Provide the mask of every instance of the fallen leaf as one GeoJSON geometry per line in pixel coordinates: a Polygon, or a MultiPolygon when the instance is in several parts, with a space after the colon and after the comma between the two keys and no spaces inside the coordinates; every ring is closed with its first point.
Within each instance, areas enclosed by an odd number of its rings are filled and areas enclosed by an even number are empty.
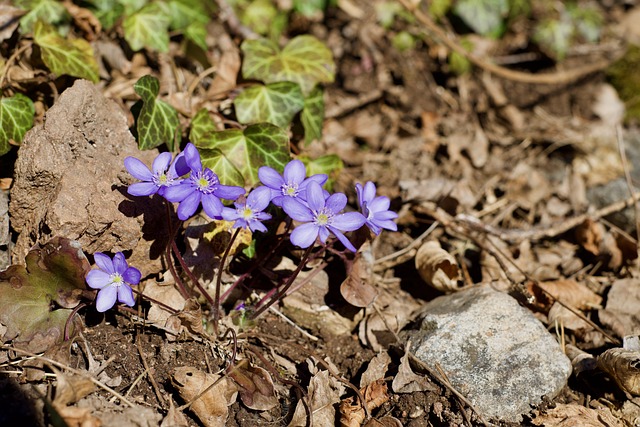
{"type": "Polygon", "coordinates": [[[598,356],[597,361],[598,367],[610,375],[621,389],[626,392],[636,396],[640,396],[640,352],[633,350],[627,350],[623,348],[613,348],[607,350],[598,356]]]}
{"type": "Polygon", "coordinates": [[[458,281],[460,277],[459,267],[455,258],[442,248],[438,241],[426,241],[419,249],[415,258],[415,266],[423,280],[430,286],[442,292],[451,292],[459,289],[458,281]]]}
{"type": "Polygon", "coordinates": [[[409,393],[417,391],[436,391],[437,389],[426,376],[415,374],[410,366],[409,357],[410,342],[405,345],[407,350],[402,358],[397,374],[392,383],[392,390],[397,393],[409,393]]]}
{"type": "Polygon", "coordinates": [[[372,251],[370,242],[366,242],[359,249],[352,264],[346,279],[342,283],[340,289],[341,294],[347,302],[356,307],[367,307],[374,301],[378,294],[372,283],[374,275],[373,270],[373,265],[375,261],[372,251]]]}
{"type": "Polygon", "coordinates": [[[389,366],[391,359],[387,351],[380,351],[369,363],[365,371],[362,375],[360,381],[360,387],[363,387],[379,379],[384,378],[389,366]]]}
{"type": "Polygon", "coordinates": [[[184,413],[176,409],[172,399],[169,399],[169,409],[166,416],[163,419],[159,427],[188,427],[189,423],[184,413]]]}
{"type": "Polygon", "coordinates": [[[278,400],[276,396],[273,381],[269,372],[262,368],[249,363],[247,367],[243,362],[238,362],[236,366],[228,374],[237,384],[240,397],[244,405],[253,410],[265,411],[273,408],[278,404],[278,400]]]}
{"type": "Polygon", "coordinates": [[[590,290],[587,286],[583,285],[572,279],[560,279],[558,280],[538,282],[536,284],[553,296],[556,299],[561,301],[566,304],[581,310],[586,310],[596,308],[602,303],[602,297],[590,290]]]}
{"type": "Polygon", "coordinates": [[[531,421],[535,425],[549,427],[615,427],[624,425],[621,420],[616,419],[608,408],[595,409],[587,408],[583,406],[574,404],[565,404],[557,403],[556,407],[541,414],[531,421]]]}

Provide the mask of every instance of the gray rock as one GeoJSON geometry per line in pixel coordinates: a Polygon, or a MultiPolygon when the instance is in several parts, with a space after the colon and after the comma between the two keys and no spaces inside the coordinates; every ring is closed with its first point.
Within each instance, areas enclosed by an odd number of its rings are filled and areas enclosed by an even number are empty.
{"type": "Polygon", "coordinates": [[[128,129],[126,115],[115,103],[105,98],[94,85],[87,81],[78,80],[73,86],[65,91],[46,114],[44,124],[35,127],[27,133],[19,150],[9,209],[13,229],[19,233],[13,253],[13,263],[22,263],[30,247],[37,242],[43,242],[56,235],[78,240],[87,253],[124,251],[130,263],[140,269],[144,275],[160,270],[162,250],[167,240],[167,224],[164,206],[159,198],[130,197],[126,192],[126,186],[135,180],[125,170],[123,161],[126,156],[136,156],[149,165],[157,154],[157,150],[140,152],[136,142],[128,129]]]}
{"type": "Polygon", "coordinates": [[[411,351],[422,361],[435,368],[436,362],[441,366],[454,387],[468,398],[483,417],[511,422],[520,422],[522,414],[528,413],[533,405],[540,403],[542,396],[555,397],[564,386],[571,372],[571,364],[556,341],[530,311],[520,307],[516,300],[487,286],[483,286],[437,298],[426,305],[422,314],[420,330],[405,332],[405,338],[411,340],[411,351]]]}
{"type": "Polygon", "coordinates": [[[8,196],[7,192],[0,190],[0,271],[6,269],[10,264],[10,242],[11,244],[10,235],[8,207],[8,196]]]}

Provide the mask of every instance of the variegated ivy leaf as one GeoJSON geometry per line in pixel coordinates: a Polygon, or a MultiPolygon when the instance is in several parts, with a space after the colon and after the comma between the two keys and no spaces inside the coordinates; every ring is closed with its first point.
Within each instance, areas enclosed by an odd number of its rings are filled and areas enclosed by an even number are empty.
{"type": "Polygon", "coordinates": [[[20,20],[20,29],[22,33],[31,33],[34,29],[34,25],[38,20],[54,25],[59,26],[69,22],[71,17],[62,3],[56,0],[21,0],[16,2],[16,5],[28,11],[20,20]]]}
{"type": "Polygon", "coordinates": [[[241,47],[245,57],[242,66],[243,76],[248,79],[256,79],[268,83],[288,81],[298,83],[304,95],[308,95],[317,83],[333,82],[335,75],[335,65],[331,52],[324,43],[310,35],[303,35],[293,38],[281,51],[275,43],[267,39],[245,40],[241,47]]]}
{"type": "Polygon", "coordinates": [[[287,134],[283,129],[268,123],[250,125],[245,130],[233,129],[216,132],[210,132],[203,134],[198,142],[194,143],[199,149],[220,150],[219,157],[209,157],[210,166],[214,162],[218,162],[212,170],[218,174],[222,183],[227,184],[238,180],[230,175],[226,175],[228,169],[218,169],[227,162],[236,168],[242,176],[242,184],[236,183],[235,185],[251,187],[258,183],[258,168],[262,166],[269,166],[277,170],[282,171],[286,163],[290,160],[289,143],[287,134]]]}
{"type": "Polygon", "coordinates": [[[171,22],[168,9],[163,3],[149,3],[134,13],[126,17],[123,23],[124,37],[127,42],[133,51],[138,51],[145,47],[154,50],[161,52],[168,52],[169,38],[168,29],[171,22]]]}
{"type": "Polygon", "coordinates": [[[7,153],[10,149],[9,141],[13,141],[19,143],[21,142],[25,134],[33,125],[35,110],[33,102],[27,97],[21,94],[17,94],[12,97],[2,98],[0,101],[0,155],[7,153]]]}
{"type": "Polygon", "coordinates": [[[208,168],[215,172],[220,180],[221,183],[225,185],[232,185],[244,187],[245,183],[245,180],[242,174],[234,164],[224,155],[220,149],[199,149],[201,159],[203,166],[208,168]]]}
{"type": "Polygon", "coordinates": [[[34,28],[34,42],[40,47],[42,60],[52,72],[58,75],[70,75],[76,77],[83,78],[95,82],[99,82],[99,72],[97,63],[93,55],[93,50],[90,44],[84,39],[66,39],[60,36],[52,26],[41,21],[36,21],[34,28]]]}
{"type": "Polygon", "coordinates": [[[267,85],[254,85],[245,90],[235,98],[234,103],[237,117],[239,122],[245,124],[267,122],[283,128],[287,128],[295,115],[303,108],[305,101],[298,84],[289,82],[280,82],[267,85]]]}
{"type": "Polygon", "coordinates": [[[170,0],[168,6],[170,11],[169,15],[171,19],[170,28],[174,30],[182,31],[185,37],[204,50],[207,50],[206,39],[206,26],[209,21],[210,16],[205,7],[205,3],[200,0],[170,0]]]}
{"type": "Polygon", "coordinates": [[[305,157],[299,159],[305,164],[307,171],[307,175],[309,176],[317,174],[327,174],[329,178],[327,182],[325,183],[324,188],[331,192],[334,182],[336,178],[344,167],[344,164],[340,157],[334,154],[331,154],[322,156],[313,160],[305,157]]]}
{"type": "Polygon", "coordinates": [[[154,148],[164,143],[173,151],[177,136],[180,131],[180,125],[177,111],[173,107],[157,98],[160,88],[158,79],[152,76],[148,75],[140,78],[134,85],[134,90],[142,99],[143,104],[138,117],[137,122],[138,139],[139,149],[144,150],[154,148]]]}
{"type": "Polygon", "coordinates": [[[315,140],[319,140],[322,136],[322,127],[324,119],[325,110],[324,99],[324,92],[320,86],[316,86],[312,92],[304,99],[304,108],[301,114],[301,121],[304,129],[305,145],[309,144],[315,140]]]}
{"type": "Polygon", "coordinates": [[[111,29],[119,18],[125,14],[125,6],[117,0],[87,0],[88,8],[100,22],[104,29],[111,29]]]}
{"type": "Polygon", "coordinates": [[[200,141],[202,141],[204,135],[210,132],[214,132],[218,131],[218,130],[214,122],[209,115],[208,110],[203,108],[197,112],[195,116],[191,119],[191,128],[189,136],[190,141],[196,146],[200,146],[200,141]]]}

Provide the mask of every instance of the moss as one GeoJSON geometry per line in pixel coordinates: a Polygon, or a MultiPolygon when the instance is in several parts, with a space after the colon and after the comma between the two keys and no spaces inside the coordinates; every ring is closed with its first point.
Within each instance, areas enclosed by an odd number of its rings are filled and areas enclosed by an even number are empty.
{"type": "Polygon", "coordinates": [[[609,82],[614,86],[626,107],[626,122],[640,122],[640,46],[631,45],[623,57],[611,65],[606,71],[609,82]]]}

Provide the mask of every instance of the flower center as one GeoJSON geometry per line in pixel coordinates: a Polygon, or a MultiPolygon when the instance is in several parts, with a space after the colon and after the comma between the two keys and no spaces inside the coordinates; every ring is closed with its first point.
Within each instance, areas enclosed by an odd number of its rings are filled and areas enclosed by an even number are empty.
{"type": "Polygon", "coordinates": [[[124,280],[120,273],[115,273],[110,276],[111,281],[111,285],[115,286],[116,287],[120,287],[124,282],[124,280]]]}
{"type": "Polygon", "coordinates": [[[197,188],[200,191],[204,193],[211,193],[216,190],[219,181],[217,177],[210,169],[207,168],[202,171],[194,175],[193,172],[191,179],[193,183],[197,188]]]}
{"type": "Polygon", "coordinates": [[[324,226],[329,225],[332,223],[333,219],[333,212],[332,212],[325,207],[320,210],[320,211],[315,213],[315,217],[314,221],[315,225],[320,226],[324,226]]]}
{"type": "Polygon", "coordinates": [[[239,212],[242,217],[246,220],[248,220],[253,219],[254,215],[254,213],[252,209],[249,207],[247,206],[239,210],[242,212],[239,212]]]}
{"type": "Polygon", "coordinates": [[[282,184],[281,189],[282,193],[284,196],[295,197],[298,195],[298,184],[294,183],[292,183],[282,184]]]}

